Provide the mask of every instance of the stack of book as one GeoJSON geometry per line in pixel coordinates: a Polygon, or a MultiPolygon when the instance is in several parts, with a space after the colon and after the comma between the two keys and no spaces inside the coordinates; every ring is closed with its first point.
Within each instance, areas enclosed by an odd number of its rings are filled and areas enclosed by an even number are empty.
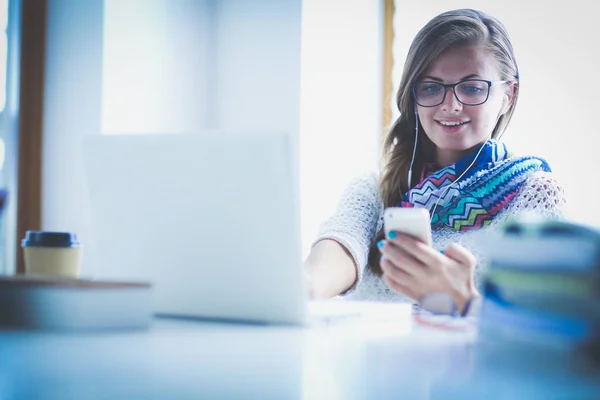
{"type": "Polygon", "coordinates": [[[32,330],[77,331],[146,329],[150,327],[153,315],[152,286],[149,282],[106,281],[93,279],[77,279],[46,275],[15,275],[11,276],[0,276],[0,330],[32,330]]]}
{"type": "Polygon", "coordinates": [[[482,244],[489,261],[483,276],[483,298],[479,321],[479,334],[482,339],[503,340],[541,344],[552,344],[571,349],[585,343],[596,342],[600,336],[600,229],[568,221],[552,221],[522,218],[507,222],[498,234],[488,236],[482,244]]]}

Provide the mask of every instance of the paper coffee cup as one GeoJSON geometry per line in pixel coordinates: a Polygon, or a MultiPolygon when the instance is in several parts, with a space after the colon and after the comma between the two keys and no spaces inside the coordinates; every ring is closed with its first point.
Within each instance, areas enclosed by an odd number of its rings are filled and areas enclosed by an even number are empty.
{"type": "Polygon", "coordinates": [[[75,234],[63,232],[27,231],[25,239],[23,239],[21,244],[24,252],[25,270],[26,274],[63,276],[61,277],[77,278],[79,274],[82,256],[82,248],[75,234]]]}

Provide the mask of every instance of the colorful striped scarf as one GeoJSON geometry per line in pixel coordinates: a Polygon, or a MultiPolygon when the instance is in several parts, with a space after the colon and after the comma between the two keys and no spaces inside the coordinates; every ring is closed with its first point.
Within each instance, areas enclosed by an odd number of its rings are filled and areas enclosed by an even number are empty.
{"type": "Polygon", "coordinates": [[[426,164],[421,174],[421,181],[403,197],[400,207],[420,207],[428,209],[432,217],[431,224],[432,230],[445,227],[459,231],[475,229],[488,225],[492,220],[516,195],[522,185],[532,173],[540,170],[552,172],[546,160],[535,157],[510,157],[504,144],[492,139],[485,143],[474,164],[456,184],[449,185],[467,169],[477,154],[478,150],[451,165],[441,169],[435,164],[426,164]]]}

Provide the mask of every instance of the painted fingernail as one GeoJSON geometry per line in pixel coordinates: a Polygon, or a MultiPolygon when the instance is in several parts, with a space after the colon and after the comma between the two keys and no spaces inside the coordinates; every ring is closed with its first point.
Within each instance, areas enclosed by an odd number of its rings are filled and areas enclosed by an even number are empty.
{"type": "Polygon", "coordinates": [[[378,241],[377,246],[380,250],[381,249],[383,248],[385,243],[384,244],[384,240],[380,240],[381,241],[378,241]]]}
{"type": "Polygon", "coordinates": [[[441,252],[439,253],[444,254],[444,250],[443,249],[439,251],[441,252]]]}
{"type": "Polygon", "coordinates": [[[395,239],[397,237],[397,233],[394,231],[392,231],[388,233],[388,237],[391,239],[395,239]]]}

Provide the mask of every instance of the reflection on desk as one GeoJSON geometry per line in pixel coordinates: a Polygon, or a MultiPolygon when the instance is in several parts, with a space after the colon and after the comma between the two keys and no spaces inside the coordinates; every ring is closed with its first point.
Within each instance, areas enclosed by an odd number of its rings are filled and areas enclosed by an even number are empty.
{"type": "Polygon", "coordinates": [[[259,399],[384,399],[399,398],[416,399],[439,398],[600,398],[600,384],[590,377],[572,370],[562,354],[533,348],[510,348],[505,345],[478,343],[474,327],[462,330],[444,330],[402,320],[367,327],[359,321],[307,328],[275,326],[271,327],[158,318],[148,332],[120,332],[66,334],[0,331],[0,391],[3,399],[41,398],[60,399],[130,398],[259,399]]]}

